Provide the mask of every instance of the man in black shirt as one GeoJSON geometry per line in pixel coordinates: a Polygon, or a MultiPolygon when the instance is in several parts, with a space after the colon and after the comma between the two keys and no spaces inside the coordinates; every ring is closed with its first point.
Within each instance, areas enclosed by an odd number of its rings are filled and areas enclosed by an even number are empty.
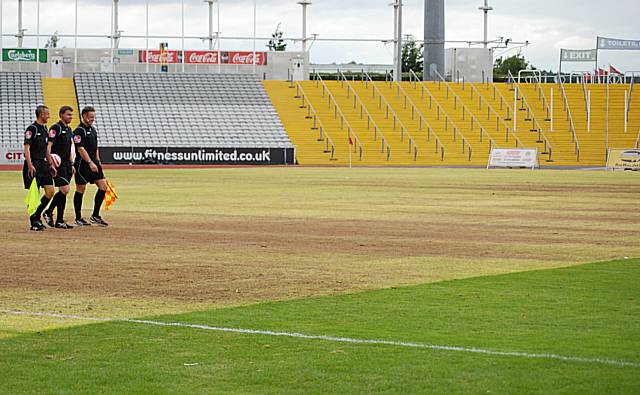
{"type": "Polygon", "coordinates": [[[29,189],[34,178],[38,186],[44,188],[45,194],[41,199],[41,203],[34,214],[30,218],[31,230],[38,231],[46,229],[40,220],[42,213],[50,201],[54,193],[52,174],[56,169],[50,165],[52,162],[47,150],[48,138],[48,132],[46,124],[50,116],[49,108],[41,105],[36,108],[36,121],[27,127],[24,136],[25,161],[23,168],[23,178],[25,189],[29,189]]]}
{"type": "Polygon", "coordinates": [[[72,145],[73,131],[69,125],[73,118],[73,109],[68,106],[63,106],[59,111],[60,121],[52,126],[49,131],[49,141],[47,147],[49,154],[57,154],[60,158],[60,163],[57,169],[57,173],[54,179],[55,186],[59,188],[59,192],[55,194],[48,209],[43,213],[43,217],[49,226],[61,229],[70,229],[74,227],[64,222],[64,213],[66,205],[66,198],[70,190],[70,183],[73,173],[73,149],[72,145]],[[53,221],[53,210],[57,208],[57,216],[55,225],[53,221]]]}
{"type": "Polygon", "coordinates": [[[74,167],[76,172],[75,176],[76,190],[74,197],[74,204],[76,216],[76,224],[79,226],[86,226],[90,225],[81,215],[83,195],[86,189],[86,183],[97,184],[98,190],[95,196],[93,213],[90,219],[92,223],[103,226],[109,225],[100,217],[100,209],[105,197],[107,186],[101,165],[99,156],[97,132],[93,125],[95,121],[95,109],[92,107],[85,107],[81,112],[82,119],[81,124],[73,131],[74,137],[73,136],[76,152],[74,167]]]}

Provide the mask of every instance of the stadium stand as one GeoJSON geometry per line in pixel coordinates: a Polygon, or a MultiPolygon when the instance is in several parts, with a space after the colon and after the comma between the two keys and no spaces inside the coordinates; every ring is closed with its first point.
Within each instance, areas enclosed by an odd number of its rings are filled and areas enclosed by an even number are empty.
{"type": "Polygon", "coordinates": [[[354,165],[397,166],[485,166],[491,147],[506,148],[519,147],[538,148],[540,164],[558,166],[604,166],[607,148],[630,148],[635,146],[640,128],[640,91],[626,84],[601,84],[485,83],[421,82],[414,79],[400,83],[373,81],[366,75],[348,78],[340,74],[337,81],[324,81],[317,77],[310,81],[261,81],[253,75],[94,73],[77,73],[74,79],[42,79],[40,73],[22,72],[1,72],[0,77],[0,145],[12,147],[21,146],[23,127],[32,122],[34,108],[42,102],[51,108],[52,114],[50,125],[57,121],[57,109],[67,104],[80,108],[89,104],[97,107],[102,147],[150,147],[291,148],[295,146],[299,163],[305,165],[348,165],[350,156],[354,165]],[[514,97],[516,87],[519,93],[516,101],[517,127],[513,131],[514,97]],[[628,118],[625,131],[625,91],[630,94],[628,118]],[[591,92],[591,119],[589,124],[586,97],[591,92]],[[554,116],[553,128],[550,118],[552,112],[554,116]]]}
{"type": "Polygon", "coordinates": [[[294,144],[298,146],[298,158],[301,165],[343,164],[349,149],[348,132],[352,132],[362,144],[363,156],[354,155],[354,165],[425,165],[486,166],[490,148],[538,148],[540,164],[555,166],[604,166],[606,159],[607,138],[611,148],[634,148],[640,126],[640,91],[633,91],[626,133],[624,129],[624,90],[632,91],[627,84],[609,84],[608,132],[607,130],[606,85],[559,84],[523,83],[480,83],[474,84],[408,81],[400,83],[370,81],[365,76],[351,79],[341,76],[339,81],[305,81],[298,83],[282,81],[264,81],[265,87],[272,99],[294,144]],[[587,115],[584,92],[591,90],[592,97],[591,128],[587,128],[587,115]],[[332,161],[324,138],[317,133],[319,122],[335,148],[332,161]],[[517,120],[515,130],[513,126],[514,102],[517,120]],[[389,150],[383,150],[381,144],[382,135],[389,150]],[[517,101],[515,96],[516,86],[518,90],[517,101]]]}
{"type": "Polygon", "coordinates": [[[74,128],[79,122],[80,111],[78,109],[77,100],[74,83],[72,78],[43,78],[42,83],[44,103],[51,110],[51,118],[49,124],[50,126],[57,122],[59,118],[59,109],[63,106],[71,106],[74,110],[74,116],[71,124],[74,128]]]}
{"type": "Polygon", "coordinates": [[[11,146],[21,146],[23,142],[23,132],[27,126],[35,120],[35,110],[36,106],[43,103],[42,81],[39,73],[29,72],[0,72],[0,145],[11,146]]]}
{"type": "Polygon", "coordinates": [[[640,96],[637,92],[633,92],[626,132],[625,128],[625,91],[629,91],[629,85],[615,84],[608,85],[609,106],[607,110],[607,86],[603,84],[564,84],[571,113],[575,124],[577,136],[581,145],[581,163],[596,164],[602,164],[606,159],[607,134],[609,143],[610,148],[630,148],[634,147],[640,125],[640,108],[639,104],[640,96]],[[587,95],[591,92],[591,124],[589,129],[585,94],[587,95]],[[607,133],[607,117],[609,129],[607,133]]]}
{"type": "Polygon", "coordinates": [[[80,108],[89,105],[94,106],[98,110],[96,125],[101,134],[101,144],[115,147],[171,146],[175,147],[286,148],[293,147],[259,79],[253,75],[192,74],[76,73],[74,77],[80,108]]]}

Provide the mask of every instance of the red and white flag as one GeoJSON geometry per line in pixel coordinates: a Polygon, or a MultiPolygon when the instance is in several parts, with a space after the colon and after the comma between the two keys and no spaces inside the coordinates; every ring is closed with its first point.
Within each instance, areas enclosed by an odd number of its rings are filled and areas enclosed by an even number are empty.
{"type": "Polygon", "coordinates": [[[609,72],[612,74],[617,75],[621,75],[624,73],[622,73],[613,66],[611,65],[609,65],[609,72]]]}

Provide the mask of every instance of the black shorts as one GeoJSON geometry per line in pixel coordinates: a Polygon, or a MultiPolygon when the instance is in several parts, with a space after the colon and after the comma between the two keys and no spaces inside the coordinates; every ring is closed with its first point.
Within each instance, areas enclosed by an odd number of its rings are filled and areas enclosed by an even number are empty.
{"type": "Polygon", "coordinates": [[[98,172],[93,172],[90,167],[88,163],[82,160],[78,163],[76,163],[75,168],[76,168],[75,183],[78,185],[94,184],[98,180],[105,179],[101,164],[98,162],[94,162],[98,168],[98,172]]]}
{"type": "Polygon", "coordinates": [[[66,186],[70,184],[73,175],[72,164],[67,161],[63,161],[58,168],[56,177],[54,179],[55,186],[58,187],[66,186]]]}
{"type": "MultiPolygon", "coordinates": [[[[36,170],[36,174],[35,177],[38,187],[42,187],[46,186],[53,185],[53,179],[51,173],[51,169],[49,165],[46,161],[34,160],[32,163],[36,170]]],[[[33,178],[29,173],[29,172],[26,160],[23,165],[23,180],[25,189],[29,189],[31,185],[33,178]]]]}

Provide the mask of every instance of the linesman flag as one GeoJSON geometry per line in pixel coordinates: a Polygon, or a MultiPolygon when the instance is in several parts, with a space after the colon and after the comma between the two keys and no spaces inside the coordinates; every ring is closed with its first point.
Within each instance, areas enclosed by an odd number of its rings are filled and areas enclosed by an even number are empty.
{"type": "Polygon", "coordinates": [[[34,177],[31,183],[31,185],[25,198],[25,203],[27,207],[27,211],[29,216],[33,215],[37,210],[37,209],[40,204],[40,199],[39,188],[36,181],[36,178],[34,177]]]}
{"type": "Polygon", "coordinates": [[[107,185],[107,189],[105,195],[104,201],[106,210],[108,211],[115,202],[117,201],[118,197],[114,185],[108,180],[106,181],[107,185]]]}

